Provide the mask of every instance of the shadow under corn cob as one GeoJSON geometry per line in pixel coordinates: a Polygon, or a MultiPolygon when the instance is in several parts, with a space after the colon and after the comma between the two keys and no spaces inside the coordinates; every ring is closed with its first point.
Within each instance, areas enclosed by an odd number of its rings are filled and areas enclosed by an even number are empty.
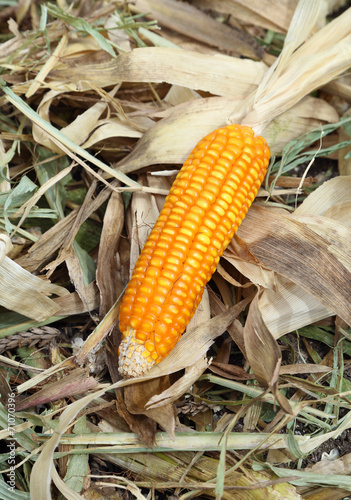
{"type": "Polygon", "coordinates": [[[119,351],[119,371],[123,377],[130,378],[142,375],[171,352],[188,324],[201,300],[205,285],[210,280],[223,253],[246,214],[264,178],[271,154],[263,137],[255,137],[250,126],[230,125],[216,130],[208,135],[197,144],[177,176],[166,199],[165,204],[148,238],[136,264],[121,304],[119,319],[119,328],[123,335],[119,351]]]}

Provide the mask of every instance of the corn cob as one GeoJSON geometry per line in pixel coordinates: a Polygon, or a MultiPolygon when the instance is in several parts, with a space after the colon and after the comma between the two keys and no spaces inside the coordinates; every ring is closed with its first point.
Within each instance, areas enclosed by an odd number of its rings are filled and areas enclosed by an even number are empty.
{"type": "Polygon", "coordinates": [[[137,262],[121,303],[119,318],[119,327],[123,336],[119,351],[119,371],[123,377],[130,378],[142,375],[169,354],[178,341],[194,313],[202,297],[205,285],[210,280],[223,253],[246,214],[255,197],[265,175],[270,156],[269,149],[263,137],[255,137],[250,126],[230,125],[214,131],[199,142],[182,167],[167,197],[163,208],[146,242],[137,262]]]}

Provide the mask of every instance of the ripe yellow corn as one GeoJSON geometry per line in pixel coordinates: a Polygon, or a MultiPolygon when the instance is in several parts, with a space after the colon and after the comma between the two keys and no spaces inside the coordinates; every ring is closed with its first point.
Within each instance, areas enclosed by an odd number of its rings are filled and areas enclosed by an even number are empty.
{"type": "Polygon", "coordinates": [[[257,193],[266,172],[270,156],[269,149],[263,137],[255,137],[250,126],[230,125],[214,131],[199,142],[182,167],[167,197],[163,208],[142,250],[121,303],[119,319],[119,327],[123,336],[119,351],[119,371],[123,377],[130,378],[142,375],[169,354],[178,341],[194,313],[201,299],[206,283],[210,280],[223,253],[246,214],[257,193]]]}

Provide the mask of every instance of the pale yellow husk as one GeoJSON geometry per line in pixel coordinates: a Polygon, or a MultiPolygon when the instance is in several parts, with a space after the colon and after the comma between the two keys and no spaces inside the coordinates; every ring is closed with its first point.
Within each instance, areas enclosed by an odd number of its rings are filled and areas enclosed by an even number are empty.
{"type": "Polygon", "coordinates": [[[49,295],[56,295],[61,296],[70,294],[65,288],[58,286],[31,274],[5,255],[12,247],[10,239],[7,235],[2,234],[0,241],[0,270],[1,276],[0,299],[0,304],[10,310],[15,311],[30,318],[42,321],[54,315],[61,307],[47,296],[49,295]]]}

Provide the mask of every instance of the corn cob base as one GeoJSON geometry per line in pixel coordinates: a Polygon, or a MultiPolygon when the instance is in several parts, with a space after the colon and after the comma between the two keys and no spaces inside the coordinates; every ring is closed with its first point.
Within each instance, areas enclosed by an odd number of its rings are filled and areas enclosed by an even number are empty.
{"type": "Polygon", "coordinates": [[[129,327],[128,326],[123,334],[123,339],[119,348],[119,371],[123,378],[133,378],[141,376],[148,372],[155,363],[156,362],[151,356],[150,352],[146,349],[143,341],[139,340],[136,336],[137,331],[129,327]]]}
{"type": "Polygon", "coordinates": [[[122,301],[119,318],[119,326],[123,336],[119,351],[119,370],[124,379],[142,375],[168,355],[178,341],[194,313],[201,299],[206,283],[210,280],[223,253],[246,214],[255,197],[265,175],[270,156],[269,149],[263,137],[255,137],[252,128],[239,125],[230,125],[214,131],[199,142],[181,169],[166,199],[162,210],[139,257],[122,301]]]}

